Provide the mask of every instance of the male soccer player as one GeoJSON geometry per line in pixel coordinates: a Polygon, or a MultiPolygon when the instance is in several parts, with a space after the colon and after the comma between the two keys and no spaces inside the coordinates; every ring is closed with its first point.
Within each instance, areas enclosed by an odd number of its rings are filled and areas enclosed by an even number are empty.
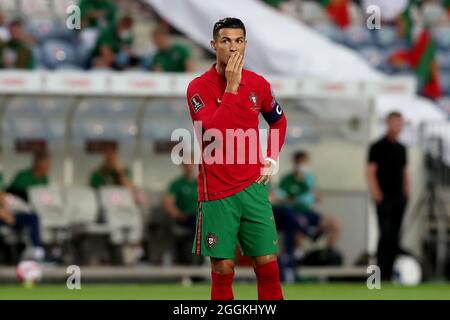
{"type": "Polygon", "coordinates": [[[219,21],[214,25],[211,45],[216,53],[216,62],[209,71],[191,81],[187,90],[187,98],[194,127],[201,136],[202,160],[199,166],[198,184],[199,204],[193,252],[198,255],[210,256],[212,269],[211,300],[226,300],[234,298],[232,287],[236,246],[240,245],[243,255],[252,257],[253,264],[257,279],[258,299],[263,300],[283,299],[277,261],[278,244],[275,224],[271,205],[268,198],[267,184],[274,169],[285,136],[287,121],[280,106],[273,96],[269,83],[261,76],[248,70],[243,69],[245,48],[247,43],[245,27],[241,20],[234,18],[226,18],[219,21]],[[259,141],[258,123],[260,112],[270,126],[267,158],[262,159],[259,141]],[[209,160],[222,151],[227,157],[222,164],[209,160]],[[207,132],[221,132],[223,138],[208,141],[207,132]],[[247,135],[243,140],[230,134],[230,130],[235,133],[244,131],[247,135]],[[206,152],[211,145],[204,141],[222,146],[215,152],[206,152]],[[256,140],[252,147],[252,140],[248,149],[245,144],[246,138],[256,140]],[[245,161],[238,161],[241,154],[245,155],[245,161]],[[257,161],[251,161],[256,152],[257,161]],[[200,122],[201,130],[196,126],[196,122],[200,122]]]}

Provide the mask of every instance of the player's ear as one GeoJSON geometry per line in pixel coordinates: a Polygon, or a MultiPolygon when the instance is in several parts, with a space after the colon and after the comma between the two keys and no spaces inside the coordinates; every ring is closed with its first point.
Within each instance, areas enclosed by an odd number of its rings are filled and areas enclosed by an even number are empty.
{"type": "Polygon", "coordinates": [[[211,47],[215,52],[216,50],[216,44],[214,40],[211,40],[210,43],[211,47]]]}

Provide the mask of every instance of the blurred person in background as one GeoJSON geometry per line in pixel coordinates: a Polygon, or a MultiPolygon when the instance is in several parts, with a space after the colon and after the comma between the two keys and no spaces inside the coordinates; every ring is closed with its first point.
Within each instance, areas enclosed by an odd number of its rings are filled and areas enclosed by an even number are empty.
{"type": "Polygon", "coordinates": [[[108,28],[113,28],[116,22],[117,12],[116,4],[111,0],[80,0],[79,4],[81,16],[81,28],[78,33],[79,41],[79,50],[80,56],[83,61],[82,63],[84,68],[90,68],[92,65],[91,54],[96,45],[101,30],[108,28]]]}
{"type": "Polygon", "coordinates": [[[0,226],[8,226],[16,232],[21,232],[24,228],[29,234],[32,245],[31,258],[41,262],[45,256],[45,251],[42,245],[40,232],[39,217],[38,215],[32,212],[26,212],[14,206],[10,200],[11,195],[4,192],[4,179],[3,170],[0,170],[0,226]]]}
{"type": "Polygon", "coordinates": [[[371,194],[376,206],[379,229],[379,238],[377,252],[377,262],[381,272],[381,279],[389,281],[392,279],[393,271],[393,266],[396,256],[400,251],[399,240],[399,235],[403,217],[410,191],[410,182],[407,164],[407,152],[405,146],[397,140],[403,128],[404,123],[402,115],[398,112],[390,112],[386,119],[387,132],[382,138],[371,145],[368,154],[367,179],[371,194]]]}
{"type": "MultiPolygon", "coordinates": [[[[139,190],[133,183],[130,178],[131,174],[129,169],[125,166],[119,156],[119,150],[117,145],[111,145],[106,147],[103,153],[103,160],[99,167],[91,173],[89,181],[90,186],[95,189],[99,189],[105,186],[120,186],[128,189],[136,204],[140,204],[139,190]]],[[[142,243],[133,244],[133,254],[136,261],[143,259],[145,254],[142,243]]]]}
{"type": "Polygon", "coordinates": [[[29,234],[31,241],[32,245],[31,258],[40,261],[44,259],[45,255],[45,251],[42,245],[40,231],[39,218],[37,214],[31,212],[27,212],[15,211],[9,207],[6,194],[0,191],[0,226],[8,226],[12,228],[15,232],[20,232],[25,228],[29,234]]]}
{"type": "Polygon", "coordinates": [[[130,178],[130,172],[128,168],[124,165],[119,156],[118,148],[115,144],[110,146],[106,147],[103,153],[103,161],[99,167],[91,173],[89,183],[92,188],[98,189],[104,186],[122,186],[128,189],[134,194],[135,188],[130,178]]]}
{"type": "Polygon", "coordinates": [[[113,27],[116,21],[117,8],[114,2],[110,0],[80,0],[79,5],[81,14],[81,18],[82,24],[84,28],[100,28],[113,27]]]}
{"type": "Polygon", "coordinates": [[[9,186],[6,190],[6,192],[13,194],[26,201],[28,200],[28,190],[30,187],[43,185],[44,186],[49,185],[49,177],[48,177],[51,165],[51,161],[50,156],[46,151],[42,151],[34,153],[33,160],[31,168],[25,169],[18,172],[13,179],[9,186]]]}
{"type": "Polygon", "coordinates": [[[170,183],[168,190],[164,198],[164,207],[169,215],[174,218],[176,222],[192,231],[192,235],[195,230],[196,217],[198,197],[197,192],[197,177],[195,173],[195,164],[184,163],[182,164],[183,174],[170,183]]]}
{"type": "MultiPolygon", "coordinates": [[[[319,200],[319,195],[316,188],[316,180],[309,166],[309,154],[305,151],[299,151],[294,154],[293,161],[294,168],[293,172],[283,177],[275,194],[277,200],[293,210],[297,217],[297,220],[304,231],[303,234],[315,240],[324,233],[327,237],[327,249],[330,253],[334,251],[341,232],[341,221],[336,217],[322,214],[313,208],[319,200]]],[[[297,249],[295,254],[299,259],[303,254],[300,244],[301,237],[297,237],[297,249]]],[[[298,236],[302,236],[299,232],[298,236]]]]}
{"type": "Polygon", "coordinates": [[[153,58],[152,64],[152,68],[154,71],[175,72],[194,72],[194,66],[188,48],[180,44],[173,44],[171,41],[168,29],[164,27],[158,27],[153,33],[153,41],[157,48],[157,52],[153,58]]]}
{"type": "Polygon", "coordinates": [[[134,38],[132,29],[134,22],[132,16],[124,16],[113,26],[102,29],[92,52],[92,59],[91,63],[93,68],[110,68],[118,70],[121,70],[125,68],[138,65],[139,61],[138,57],[134,54],[133,49],[134,38]]]}
{"type": "Polygon", "coordinates": [[[6,20],[5,15],[0,10],[0,42],[8,42],[10,38],[10,35],[8,26],[6,20]]]}
{"type": "Polygon", "coordinates": [[[191,253],[192,242],[196,224],[196,216],[198,200],[197,185],[197,178],[195,170],[195,164],[191,163],[183,163],[182,166],[183,173],[171,182],[163,201],[163,205],[166,212],[168,214],[173,218],[176,224],[187,231],[186,234],[189,239],[183,239],[186,245],[183,249],[184,252],[178,252],[180,262],[192,262],[195,257],[191,253]]]}
{"type": "Polygon", "coordinates": [[[35,65],[32,49],[30,48],[29,41],[26,34],[23,29],[23,25],[21,21],[17,19],[10,22],[9,27],[9,33],[10,37],[8,41],[0,41],[0,68],[29,69],[33,69],[35,65]]]}

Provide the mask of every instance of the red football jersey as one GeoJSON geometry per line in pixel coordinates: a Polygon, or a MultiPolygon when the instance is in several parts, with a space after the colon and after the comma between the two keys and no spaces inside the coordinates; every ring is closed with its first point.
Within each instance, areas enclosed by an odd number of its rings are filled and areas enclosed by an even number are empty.
{"type": "Polygon", "coordinates": [[[214,64],[209,71],[191,81],[187,90],[187,99],[196,134],[199,139],[202,152],[202,159],[199,165],[198,182],[199,201],[207,201],[221,199],[232,195],[242,190],[258,179],[262,172],[263,161],[259,137],[259,114],[261,113],[269,125],[267,157],[276,160],[284,142],[287,122],[283,111],[273,95],[269,83],[261,76],[243,68],[241,82],[237,94],[225,93],[226,79],[218,74],[214,64]]]}

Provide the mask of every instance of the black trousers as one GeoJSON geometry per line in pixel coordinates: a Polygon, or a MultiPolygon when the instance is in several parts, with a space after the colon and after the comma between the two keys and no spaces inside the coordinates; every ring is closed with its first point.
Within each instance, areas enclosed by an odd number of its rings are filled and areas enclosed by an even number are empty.
{"type": "Polygon", "coordinates": [[[379,239],[377,251],[377,262],[381,272],[381,280],[391,280],[393,272],[393,267],[395,259],[400,250],[400,240],[399,235],[402,222],[406,205],[406,200],[404,196],[400,195],[395,196],[385,195],[384,199],[377,206],[377,213],[379,229],[379,239]]]}

